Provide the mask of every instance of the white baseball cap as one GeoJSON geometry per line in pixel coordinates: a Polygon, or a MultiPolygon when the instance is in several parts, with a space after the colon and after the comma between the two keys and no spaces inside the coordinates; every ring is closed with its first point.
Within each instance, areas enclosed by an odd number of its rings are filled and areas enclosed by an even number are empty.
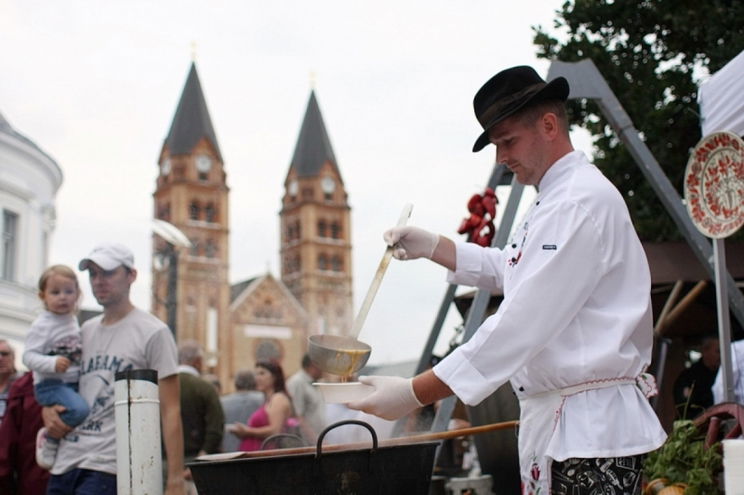
{"type": "Polygon", "coordinates": [[[95,247],[86,258],[82,259],[78,266],[81,271],[87,270],[91,262],[96,264],[104,270],[109,271],[113,270],[122,265],[128,268],[134,268],[134,257],[131,251],[123,245],[115,243],[104,243],[95,247]]]}

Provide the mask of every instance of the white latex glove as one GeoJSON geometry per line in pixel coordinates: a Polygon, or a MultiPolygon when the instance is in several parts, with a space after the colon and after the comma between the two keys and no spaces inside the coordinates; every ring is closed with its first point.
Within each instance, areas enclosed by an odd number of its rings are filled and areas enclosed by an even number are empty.
{"type": "Polygon", "coordinates": [[[349,408],[362,411],[388,420],[395,420],[416,409],[423,406],[416,397],[412,385],[413,379],[391,376],[362,376],[358,379],[361,383],[373,386],[375,390],[365,398],[346,404],[349,408]]]}
{"type": "Polygon", "coordinates": [[[393,247],[393,255],[396,259],[403,260],[409,260],[423,257],[431,259],[439,241],[439,235],[427,231],[413,226],[403,226],[392,228],[386,231],[383,236],[385,241],[388,245],[393,247]]]}

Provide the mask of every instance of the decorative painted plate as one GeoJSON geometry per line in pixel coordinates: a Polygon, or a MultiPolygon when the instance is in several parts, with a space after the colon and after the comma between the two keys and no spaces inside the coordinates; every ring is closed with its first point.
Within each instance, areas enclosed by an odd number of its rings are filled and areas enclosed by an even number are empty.
{"type": "Polygon", "coordinates": [[[737,231],[744,223],[744,141],[735,134],[728,132],[716,132],[705,137],[696,145],[689,159],[685,173],[684,192],[687,210],[693,222],[700,232],[708,237],[719,239],[727,237],[737,231]]]}

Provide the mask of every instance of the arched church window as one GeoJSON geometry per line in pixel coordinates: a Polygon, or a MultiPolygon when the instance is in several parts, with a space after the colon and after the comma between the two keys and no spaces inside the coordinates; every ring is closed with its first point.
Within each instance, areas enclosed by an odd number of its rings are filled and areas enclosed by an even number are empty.
{"type": "Polygon", "coordinates": [[[262,339],[257,342],[255,349],[255,361],[280,361],[283,356],[283,349],[281,343],[276,339],[262,339]]]}
{"type": "Polygon", "coordinates": [[[212,223],[217,221],[217,213],[213,203],[208,203],[205,208],[205,218],[207,222],[212,222],[212,223]]]}
{"type": "Polygon", "coordinates": [[[200,206],[198,202],[194,199],[189,206],[189,218],[192,220],[199,220],[201,212],[200,206]]]}

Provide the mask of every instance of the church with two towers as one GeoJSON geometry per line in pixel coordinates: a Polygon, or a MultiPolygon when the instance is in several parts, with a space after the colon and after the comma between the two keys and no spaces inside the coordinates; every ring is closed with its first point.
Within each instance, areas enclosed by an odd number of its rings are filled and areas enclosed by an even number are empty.
{"type": "Polygon", "coordinates": [[[268,273],[233,284],[229,280],[229,190],[225,164],[208,110],[195,64],[192,64],[174,116],[158,158],[159,172],[154,193],[154,218],[170,223],[190,240],[190,247],[175,247],[157,234],[153,236],[152,293],[151,312],[174,327],[177,341],[194,339],[201,343],[206,352],[208,370],[218,376],[224,388],[230,389],[235,370],[253,367],[259,359],[277,359],[288,376],[299,368],[310,334],[344,335],[350,328],[353,318],[350,208],[347,194],[314,91],[310,95],[293,155],[285,180],[280,212],[280,278],[268,273]]]}

